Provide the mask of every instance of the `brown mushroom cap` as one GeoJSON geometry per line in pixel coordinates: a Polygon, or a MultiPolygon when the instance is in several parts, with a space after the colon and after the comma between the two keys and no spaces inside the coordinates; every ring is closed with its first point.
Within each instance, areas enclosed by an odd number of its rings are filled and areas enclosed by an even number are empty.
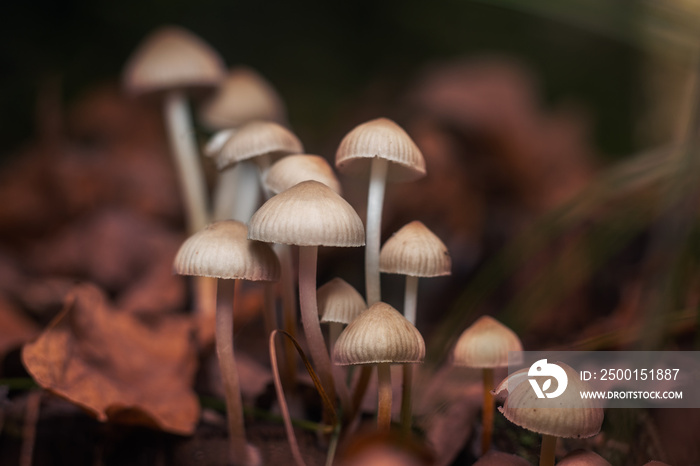
{"type": "Polygon", "coordinates": [[[254,214],[249,222],[249,238],[261,241],[304,246],[323,246],[356,247],[364,245],[364,227],[360,218],[350,204],[324,184],[316,181],[305,181],[271,198],[254,214]]]}
{"type": "Polygon", "coordinates": [[[174,270],[176,274],[212,277],[226,279],[242,279],[254,281],[275,281],[279,279],[280,271],[280,266],[276,255],[268,244],[247,240],[247,228],[245,224],[232,220],[228,220],[213,223],[188,238],[179,249],[174,262],[174,270]]]}
{"type": "Polygon", "coordinates": [[[351,322],[341,334],[336,343],[333,356],[334,362],[339,365],[351,365],[388,363],[392,364],[407,363],[421,363],[425,356],[425,344],[420,332],[402,315],[394,308],[384,302],[377,302],[351,322]]]}
{"type": "Polygon", "coordinates": [[[426,172],[425,161],[419,148],[402,128],[390,119],[380,118],[359,125],[349,132],[342,140],[337,151],[335,164],[339,171],[349,174],[358,175],[368,175],[371,161],[374,157],[380,157],[390,161],[387,174],[387,181],[411,181],[425,176],[426,172]]]}
{"type": "Polygon", "coordinates": [[[455,365],[476,368],[488,368],[507,367],[509,363],[508,358],[509,352],[519,351],[523,350],[520,340],[513,331],[496,320],[489,316],[482,316],[461,334],[456,344],[453,352],[455,365]]]}
{"type": "Polygon", "coordinates": [[[412,276],[425,277],[445,276],[451,274],[451,259],[447,248],[441,240],[434,234],[420,221],[413,221],[403,227],[387,240],[380,252],[380,271],[386,273],[392,273],[412,276]]]}
{"type": "Polygon", "coordinates": [[[237,67],[230,70],[222,82],[216,94],[203,105],[200,111],[200,118],[204,124],[213,129],[223,129],[237,127],[254,120],[265,120],[282,124],[286,124],[286,110],[282,100],[271,84],[253,69],[246,67],[237,67]]]}
{"type": "Polygon", "coordinates": [[[322,157],[316,155],[302,154],[297,154],[284,157],[273,164],[265,175],[264,179],[264,183],[267,189],[276,194],[286,190],[303,181],[312,180],[318,181],[328,186],[335,192],[342,195],[342,191],[341,186],[330,164],[322,157]]]}
{"type": "Polygon", "coordinates": [[[324,323],[331,322],[335,322],[343,324],[349,324],[361,313],[368,308],[363,298],[356,289],[341,278],[335,278],[318,288],[317,293],[317,300],[319,315],[322,316],[320,322],[324,323]]]}
{"type": "Polygon", "coordinates": [[[126,91],[135,94],[139,94],[176,88],[203,87],[213,87],[218,85],[224,77],[225,71],[224,63],[217,53],[199,37],[180,27],[168,26],[157,29],[148,36],[131,56],[125,68],[123,80],[126,91]]]}
{"type": "Polygon", "coordinates": [[[566,372],[568,379],[568,385],[566,391],[557,398],[539,400],[532,387],[529,383],[508,384],[508,395],[503,407],[497,409],[510,421],[519,426],[538,433],[565,438],[585,438],[594,436],[599,432],[603,421],[604,411],[595,400],[581,399],[580,392],[585,391],[590,391],[590,386],[581,380],[578,373],[568,365],[558,362],[557,364],[566,372]]]}
{"type": "Polygon", "coordinates": [[[216,158],[216,165],[219,170],[238,162],[255,158],[264,155],[270,155],[277,156],[303,152],[303,146],[299,139],[288,129],[276,123],[268,121],[254,121],[245,124],[236,130],[222,146],[216,158]]]}

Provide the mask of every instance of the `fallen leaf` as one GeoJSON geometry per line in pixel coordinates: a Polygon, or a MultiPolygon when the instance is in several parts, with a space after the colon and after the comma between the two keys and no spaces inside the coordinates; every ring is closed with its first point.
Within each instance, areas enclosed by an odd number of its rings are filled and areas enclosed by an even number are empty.
{"type": "Polygon", "coordinates": [[[191,387],[196,369],[196,354],[191,321],[184,317],[171,316],[149,321],[148,326],[129,314],[119,313],[109,308],[103,293],[95,285],[79,285],[67,296],[64,308],[35,342],[25,345],[21,357],[26,368],[39,385],[79,405],[102,421],[110,420],[150,426],[181,435],[192,434],[198,421],[200,409],[197,398],[191,387]]]}

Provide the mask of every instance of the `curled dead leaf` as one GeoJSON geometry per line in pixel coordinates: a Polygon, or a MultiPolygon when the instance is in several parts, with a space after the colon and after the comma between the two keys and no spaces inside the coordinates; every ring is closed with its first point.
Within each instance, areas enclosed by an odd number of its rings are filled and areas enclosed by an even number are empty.
{"type": "Polygon", "coordinates": [[[193,434],[199,417],[200,408],[196,395],[191,388],[196,368],[196,352],[193,337],[193,328],[189,319],[172,316],[150,321],[148,326],[131,315],[116,312],[109,308],[103,293],[93,285],[79,285],[67,296],[64,309],[51,323],[35,342],[23,346],[22,357],[24,365],[39,385],[81,406],[102,421],[110,420],[144,425],[183,435],[193,434]]]}

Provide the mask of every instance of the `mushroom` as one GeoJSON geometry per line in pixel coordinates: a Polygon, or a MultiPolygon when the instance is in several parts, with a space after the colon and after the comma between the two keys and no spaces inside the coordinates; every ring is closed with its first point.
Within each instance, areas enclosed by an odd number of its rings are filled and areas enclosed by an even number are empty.
{"type": "Polygon", "coordinates": [[[322,157],[316,155],[304,154],[296,154],[284,157],[273,164],[265,175],[263,181],[265,188],[273,194],[277,194],[303,181],[313,180],[318,181],[326,185],[339,195],[343,195],[340,183],[328,162],[322,157]]]}
{"type": "Polygon", "coordinates": [[[316,268],[318,246],[356,247],[364,245],[364,229],[360,218],[351,206],[341,197],[324,184],[313,180],[300,183],[289,189],[270,198],[252,217],[249,223],[249,238],[261,241],[279,243],[299,246],[299,294],[302,322],[312,360],[316,367],[323,386],[331,400],[335,401],[335,391],[329,354],[326,349],[319,321],[316,294],[316,268]]]}
{"type": "Polygon", "coordinates": [[[192,234],[205,226],[208,217],[206,186],[197,148],[193,136],[194,132],[185,94],[186,89],[212,88],[218,85],[224,77],[225,70],[223,62],[213,49],[197,36],[179,27],[167,26],[155,31],[145,39],[129,59],[124,71],[123,80],[126,90],[133,94],[141,94],[163,92],[166,127],[174,154],[185,205],[188,231],[192,234]]]}
{"type": "Polygon", "coordinates": [[[339,365],[376,365],[378,376],[378,430],[388,431],[390,427],[392,398],[390,364],[410,364],[421,363],[425,356],[425,344],[420,332],[395,309],[386,303],[378,302],[358,316],[341,334],[336,343],[333,354],[334,362],[339,365]]]}
{"type": "Polygon", "coordinates": [[[336,166],[341,172],[351,174],[365,174],[369,172],[369,184],[367,208],[365,265],[366,295],[367,304],[371,305],[381,300],[379,269],[379,260],[382,210],[386,181],[411,181],[426,175],[425,162],[419,149],[404,130],[394,122],[385,118],[379,118],[360,125],[349,132],[342,140],[336,154],[336,166]]]}
{"type": "Polygon", "coordinates": [[[523,350],[520,340],[514,332],[490,316],[482,316],[460,335],[453,352],[454,357],[453,364],[457,366],[482,369],[483,388],[484,392],[483,399],[482,424],[483,429],[482,440],[482,455],[486,453],[490,447],[493,426],[494,400],[492,392],[494,381],[494,368],[508,367],[509,363],[509,352],[519,352],[523,350]]]}
{"type": "MultiPolygon", "coordinates": [[[[404,315],[411,324],[416,325],[417,294],[419,277],[428,277],[445,276],[451,274],[451,259],[445,244],[420,221],[413,221],[400,229],[385,243],[381,250],[379,268],[381,272],[387,273],[402,274],[406,276],[404,307],[404,315]]],[[[411,422],[411,406],[412,366],[405,365],[403,375],[403,383],[401,420],[404,431],[410,430],[411,422]]]]}
{"type": "Polygon", "coordinates": [[[210,224],[204,229],[188,238],[179,249],[174,262],[174,270],[177,274],[211,277],[218,279],[217,301],[216,312],[216,347],[225,393],[232,462],[237,465],[254,465],[261,464],[255,452],[247,446],[241,399],[233,345],[233,308],[234,286],[238,285],[240,279],[256,281],[276,281],[280,272],[278,258],[267,244],[248,240],[246,226],[239,222],[230,220],[210,224]]]}
{"type": "Polygon", "coordinates": [[[335,278],[318,288],[317,295],[318,310],[321,317],[320,323],[327,323],[329,327],[329,351],[332,355],[334,345],[344,326],[349,324],[367,308],[365,301],[355,288],[344,280],[340,278],[335,278]]]}
{"type": "Polygon", "coordinates": [[[590,391],[590,386],[581,380],[576,370],[561,362],[556,363],[566,374],[568,382],[564,393],[555,398],[538,398],[530,383],[522,383],[529,379],[529,367],[512,373],[492,392],[497,395],[506,389],[508,393],[504,405],[499,411],[511,422],[526,429],[543,435],[540,459],[540,466],[554,466],[556,441],[558,437],[567,438],[587,438],[597,435],[600,431],[604,415],[603,408],[594,400],[580,398],[580,392],[590,391]]]}
{"type": "Polygon", "coordinates": [[[286,111],[285,106],[280,96],[269,82],[253,69],[245,66],[240,66],[229,69],[216,94],[203,104],[199,113],[200,120],[211,129],[216,130],[239,127],[251,121],[258,120],[272,121],[286,126],[286,111]]]}

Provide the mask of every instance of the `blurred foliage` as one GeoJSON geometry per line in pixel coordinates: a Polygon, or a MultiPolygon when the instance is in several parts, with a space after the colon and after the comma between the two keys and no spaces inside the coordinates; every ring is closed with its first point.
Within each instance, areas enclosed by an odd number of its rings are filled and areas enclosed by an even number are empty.
{"type": "Polygon", "coordinates": [[[148,32],[160,24],[175,23],[191,29],[217,48],[229,64],[245,63],[259,70],[277,86],[288,105],[292,124],[311,151],[319,151],[328,134],[375,82],[388,82],[398,94],[422,65],[445,58],[498,53],[522,61],[539,75],[548,102],[570,101],[580,104],[594,117],[596,141],[606,155],[624,155],[634,148],[632,125],[640,105],[638,76],[641,53],[624,39],[636,2],[572,2],[570,14],[579,18],[584,5],[591,4],[582,28],[560,21],[562,9],[555,1],[533,2],[540,7],[510,8],[514,1],[484,3],[447,0],[435,3],[416,0],[375,2],[277,1],[250,2],[215,0],[136,1],[36,0],[4,4],[0,24],[0,154],[4,157],[15,145],[32,137],[35,102],[38,90],[49,77],[60,76],[65,99],[70,102],[91,84],[106,79],[117,79],[128,55],[148,32]],[[621,34],[601,34],[611,29],[621,34]]]}

